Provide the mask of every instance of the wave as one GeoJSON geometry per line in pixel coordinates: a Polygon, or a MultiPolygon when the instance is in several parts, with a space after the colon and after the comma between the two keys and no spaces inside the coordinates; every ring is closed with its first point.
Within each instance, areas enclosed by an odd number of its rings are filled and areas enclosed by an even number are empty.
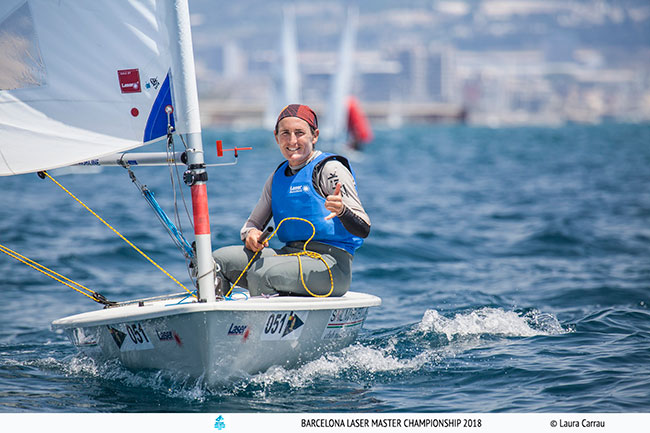
{"type": "MultiPolygon", "coordinates": [[[[36,366],[43,369],[50,369],[55,370],[68,377],[81,379],[87,387],[96,387],[103,390],[110,389],[122,393],[124,398],[128,398],[128,394],[134,393],[133,398],[137,400],[141,388],[169,398],[177,398],[188,401],[203,402],[210,394],[209,390],[204,384],[201,378],[193,378],[187,375],[165,371],[153,370],[143,370],[137,371],[129,370],[116,360],[102,362],[95,360],[80,353],[76,353],[61,360],[50,357],[35,361],[36,366]]],[[[100,405],[101,401],[93,404],[100,405]]],[[[86,405],[92,406],[93,402],[86,405]]]]}
{"type": "Polygon", "coordinates": [[[435,310],[426,310],[420,322],[395,329],[375,331],[364,339],[338,352],[326,354],[319,358],[293,369],[273,367],[238,384],[235,393],[255,391],[265,395],[281,389],[302,389],[316,387],[326,387],[328,383],[343,380],[353,383],[380,382],[391,382],[399,377],[425,375],[445,367],[446,362],[468,351],[486,344],[500,344],[487,339],[477,342],[468,342],[465,337],[517,337],[530,337],[562,334],[571,331],[562,327],[555,316],[534,309],[524,310],[518,312],[486,307],[477,310],[457,314],[451,318],[445,317],[435,310]]]}
{"type": "Polygon", "coordinates": [[[404,358],[396,351],[395,342],[389,342],[386,347],[374,347],[359,343],[349,346],[338,352],[327,354],[316,360],[307,363],[295,369],[286,369],[282,367],[272,367],[265,372],[254,376],[240,388],[258,387],[268,389],[280,384],[285,384],[292,388],[305,388],[329,379],[336,380],[343,378],[353,381],[359,380],[366,381],[386,374],[392,376],[419,370],[424,365],[441,360],[438,356],[429,351],[422,352],[411,358],[404,358]]]}
{"type": "Polygon", "coordinates": [[[443,316],[437,310],[427,310],[417,329],[421,332],[432,332],[445,335],[449,342],[464,336],[480,336],[485,335],[515,337],[529,337],[543,335],[556,335],[566,332],[554,315],[546,313],[542,313],[535,309],[520,312],[503,310],[498,308],[485,307],[474,311],[458,314],[451,319],[443,316]]]}

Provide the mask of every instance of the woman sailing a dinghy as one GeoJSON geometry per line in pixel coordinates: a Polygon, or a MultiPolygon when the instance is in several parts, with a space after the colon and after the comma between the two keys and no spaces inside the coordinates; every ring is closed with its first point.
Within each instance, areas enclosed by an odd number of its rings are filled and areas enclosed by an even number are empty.
{"type": "Polygon", "coordinates": [[[314,150],[319,136],[317,116],[307,105],[292,104],[284,108],[278,116],[274,133],[276,141],[285,160],[267,179],[260,198],[240,232],[244,246],[228,246],[212,252],[217,265],[220,287],[216,290],[227,295],[230,291],[230,285],[239,279],[237,285],[248,289],[252,296],[273,294],[327,296],[341,296],[349,290],[351,279],[351,266],[354,253],[370,232],[370,220],[363,207],[357,193],[354,175],[346,158],[314,150]],[[279,249],[268,248],[268,242],[260,239],[264,228],[273,216],[277,229],[277,236],[286,245],[279,249]],[[304,249],[317,253],[320,257],[288,255],[301,252],[315,229],[315,236],[304,249]],[[242,273],[257,251],[257,256],[243,275],[242,273]],[[314,228],[309,223],[293,217],[310,221],[314,228]]]}

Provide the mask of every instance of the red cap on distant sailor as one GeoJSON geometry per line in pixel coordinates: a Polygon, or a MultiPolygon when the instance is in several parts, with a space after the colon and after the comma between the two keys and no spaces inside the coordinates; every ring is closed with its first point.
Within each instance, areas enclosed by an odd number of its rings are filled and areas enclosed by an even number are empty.
{"type": "Polygon", "coordinates": [[[297,117],[305,121],[314,129],[318,129],[318,122],[317,117],[315,113],[311,108],[306,105],[292,104],[285,107],[281,112],[276,122],[275,131],[277,132],[279,122],[286,117],[297,117]]]}

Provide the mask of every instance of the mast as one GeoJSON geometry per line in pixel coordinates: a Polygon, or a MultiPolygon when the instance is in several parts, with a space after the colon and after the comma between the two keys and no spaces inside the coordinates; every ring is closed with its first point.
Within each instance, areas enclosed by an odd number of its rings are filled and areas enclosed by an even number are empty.
{"type": "Polygon", "coordinates": [[[213,270],[214,264],[212,253],[206,181],[207,180],[202,143],[198,99],[191,34],[189,8],[186,0],[175,0],[171,11],[174,31],[170,32],[170,43],[173,57],[179,61],[172,62],[173,89],[176,126],[179,133],[183,134],[187,145],[188,171],[184,179],[191,189],[196,248],[196,257],[198,269],[198,285],[199,299],[209,302],[216,302],[213,270]]]}

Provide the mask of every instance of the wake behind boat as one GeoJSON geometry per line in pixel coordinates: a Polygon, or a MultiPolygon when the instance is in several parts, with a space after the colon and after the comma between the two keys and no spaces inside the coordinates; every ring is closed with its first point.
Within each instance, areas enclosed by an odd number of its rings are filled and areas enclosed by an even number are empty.
{"type": "MultiPolygon", "coordinates": [[[[99,360],[116,359],[132,369],[160,369],[202,378],[210,384],[236,376],[262,371],[273,365],[291,366],[352,343],[361,329],[369,308],[382,302],[375,296],[348,291],[343,297],[321,298],[285,296],[253,298],[242,292],[227,298],[216,296],[207,196],[207,170],[203,154],[187,1],[139,2],[120,4],[106,0],[81,5],[73,1],[11,0],[0,5],[0,36],[8,52],[0,76],[0,176],[37,172],[57,183],[45,170],[76,165],[118,165],[128,169],[130,180],[138,186],[195,271],[194,291],[126,302],[109,302],[102,296],[44,267],[2,245],[1,251],[79,291],[88,290],[91,298],[104,304],[106,308],[53,321],[53,330],[62,330],[80,351],[99,360]],[[181,230],[164,214],[149,191],[138,182],[133,171],[138,165],[186,165],[182,181],[191,189],[194,243],[186,242],[181,230]],[[166,152],[146,154],[125,151],[166,139],[166,152]],[[183,143],[184,150],[176,152],[175,141],[183,143]]],[[[155,262],[134,246],[146,258],[159,268],[155,262]]]]}

